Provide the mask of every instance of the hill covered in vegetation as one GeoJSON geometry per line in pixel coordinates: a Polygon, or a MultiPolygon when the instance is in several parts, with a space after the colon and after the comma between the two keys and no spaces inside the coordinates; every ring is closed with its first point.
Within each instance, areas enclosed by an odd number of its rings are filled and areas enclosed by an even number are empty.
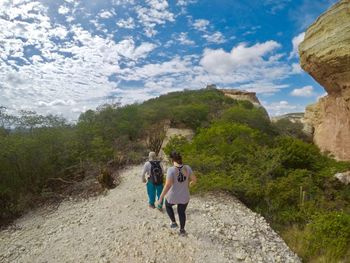
{"type": "Polygon", "coordinates": [[[191,164],[199,177],[195,192],[218,190],[228,191],[237,197],[253,210],[263,215],[284,238],[288,245],[308,262],[337,262],[350,258],[350,187],[341,183],[333,176],[336,172],[349,170],[350,162],[339,162],[321,153],[318,147],[309,142],[309,138],[302,133],[302,123],[294,123],[285,119],[278,120],[274,123],[267,122],[252,105],[245,103],[223,111],[219,118],[212,122],[210,126],[198,130],[193,140],[189,142],[180,137],[173,138],[164,150],[168,153],[175,149],[183,153],[185,162],[191,164]]]}
{"type": "Polygon", "coordinates": [[[104,168],[108,162],[112,162],[114,166],[119,167],[127,164],[138,163],[147,155],[147,148],[153,148],[151,139],[160,140],[164,131],[164,124],[169,122],[172,127],[189,127],[195,130],[201,127],[208,127],[211,121],[219,116],[223,110],[233,107],[237,102],[224,96],[219,90],[201,90],[199,91],[188,91],[171,93],[139,104],[127,105],[122,107],[118,105],[103,105],[95,110],[89,110],[82,114],[76,124],[71,124],[57,116],[44,116],[28,111],[21,111],[19,116],[12,116],[2,107],[0,113],[0,173],[1,177],[0,192],[0,197],[1,220],[12,218],[20,214],[34,203],[45,193],[53,191],[52,180],[57,179],[68,182],[74,180],[92,166],[104,168]]]}
{"type": "Polygon", "coordinates": [[[142,161],[148,150],[158,151],[164,134],[164,126],[193,129],[195,133],[193,141],[189,142],[180,137],[172,139],[167,146],[166,151],[177,149],[183,153],[185,162],[189,163],[198,175],[199,181],[195,191],[223,190],[232,193],[252,209],[262,214],[282,235],[291,247],[306,260],[339,260],[349,256],[350,228],[350,189],[333,178],[334,173],[350,170],[350,163],[338,162],[322,154],[315,145],[308,143],[299,125],[284,121],[271,123],[263,108],[256,107],[248,101],[238,101],[225,96],[220,90],[209,90],[187,91],[170,93],[140,104],[134,104],[121,107],[117,105],[104,105],[95,110],[90,110],[82,114],[74,125],[54,116],[42,116],[29,112],[22,112],[21,116],[9,116],[3,109],[1,113],[2,127],[0,132],[1,216],[3,220],[20,214],[28,208],[34,200],[47,191],[54,191],[50,183],[51,178],[59,178],[66,181],[75,180],[77,173],[83,176],[88,166],[105,167],[108,162],[117,167],[142,161]]]}

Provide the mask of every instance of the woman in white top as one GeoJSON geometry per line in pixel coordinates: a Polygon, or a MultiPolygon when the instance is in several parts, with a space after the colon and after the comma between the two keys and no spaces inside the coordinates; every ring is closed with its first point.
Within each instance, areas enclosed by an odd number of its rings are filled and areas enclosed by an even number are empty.
{"type": "Polygon", "coordinates": [[[173,209],[173,205],[177,205],[177,209],[179,217],[180,225],[180,235],[186,235],[185,226],[186,220],[186,216],[185,212],[190,198],[189,189],[189,185],[196,183],[196,178],[192,171],[191,167],[188,165],[183,165],[182,158],[179,152],[174,151],[169,155],[173,163],[172,167],[168,168],[167,173],[166,182],[163,190],[159,199],[159,204],[162,204],[164,198],[167,194],[165,202],[166,210],[168,215],[171,220],[171,227],[174,228],[178,227],[175,217],[173,209]]]}

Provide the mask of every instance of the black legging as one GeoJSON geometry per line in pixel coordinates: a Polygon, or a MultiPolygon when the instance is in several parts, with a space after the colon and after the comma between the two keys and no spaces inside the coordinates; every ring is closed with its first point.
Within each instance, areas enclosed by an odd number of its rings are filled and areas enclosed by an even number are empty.
{"type": "MultiPolygon", "coordinates": [[[[179,217],[180,225],[180,229],[184,229],[185,228],[186,218],[185,210],[186,210],[188,203],[184,204],[177,204],[177,209],[179,217]]],[[[170,218],[172,222],[176,222],[174,212],[172,206],[175,204],[171,204],[167,202],[167,200],[166,199],[165,204],[167,213],[170,218]]]]}

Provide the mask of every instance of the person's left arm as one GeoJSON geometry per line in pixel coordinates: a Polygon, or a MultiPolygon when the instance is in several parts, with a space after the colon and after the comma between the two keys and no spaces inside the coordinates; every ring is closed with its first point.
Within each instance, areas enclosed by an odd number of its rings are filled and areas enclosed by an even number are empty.
{"type": "Polygon", "coordinates": [[[148,181],[146,179],[145,176],[148,170],[147,167],[148,169],[147,165],[147,161],[144,165],[143,170],[141,176],[142,182],[145,183],[148,181]]]}
{"type": "Polygon", "coordinates": [[[189,176],[189,186],[191,186],[197,183],[197,178],[194,174],[191,168],[189,167],[188,167],[190,175],[189,176]]]}

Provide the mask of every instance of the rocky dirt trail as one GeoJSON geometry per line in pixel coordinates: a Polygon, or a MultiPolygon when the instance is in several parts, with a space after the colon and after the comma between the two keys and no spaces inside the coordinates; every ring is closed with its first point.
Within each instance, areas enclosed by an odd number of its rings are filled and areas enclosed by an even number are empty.
{"type": "Polygon", "coordinates": [[[284,242],[269,226],[262,217],[254,213],[232,197],[222,194],[199,196],[193,196],[188,207],[188,218],[186,228],[188,232],[188,237],[178,236],[177,231],[169,228],[169,220],[166,214],[147,207],[145,186],[141,183],[140,176],[141,166],[134,166],[126,169],[121,173],[122,183],[106,195],[82,201],[64,201],[55,211],[38,210],[26,215],[15,222],[14,226],[0,232],[0,262],[133,262],[170,262],[300,262],[299,258],[290,250],[284,242]]]}

